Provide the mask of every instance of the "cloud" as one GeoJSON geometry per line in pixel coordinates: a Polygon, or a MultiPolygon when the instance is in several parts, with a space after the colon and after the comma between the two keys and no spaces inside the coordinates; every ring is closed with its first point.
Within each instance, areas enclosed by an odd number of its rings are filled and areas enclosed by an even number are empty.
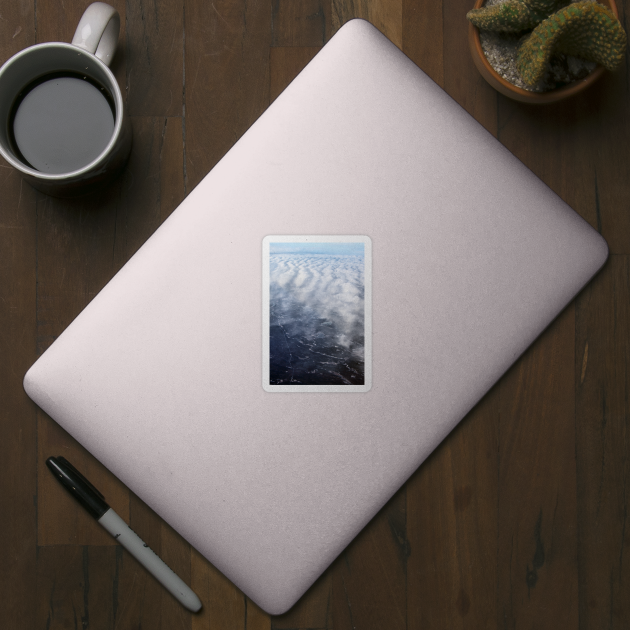
{"type": "Polygon", "coordinates": [[[362,255],[294,254],[270,254],[270,304],[274,320],[284,327],[288,335],[306,338],[320,338],[325,334],[329,341],[352,350],[355,356],[363,356],[364,330],[364,259],[362,255]]]}

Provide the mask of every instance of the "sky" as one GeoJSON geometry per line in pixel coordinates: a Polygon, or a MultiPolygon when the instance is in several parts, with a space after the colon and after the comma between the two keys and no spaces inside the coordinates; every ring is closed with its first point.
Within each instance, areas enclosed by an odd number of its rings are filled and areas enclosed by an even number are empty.
{"type": "Polygon", "coordinates": [[[328,242],[320,243],[312,242],[283,243],[270,243],[269,245],[271,254],[277,254],[281,253],[288,254],[316,254],[339,255],[353,255],[364,256],[364,243],[360,242],[328,242]]]}

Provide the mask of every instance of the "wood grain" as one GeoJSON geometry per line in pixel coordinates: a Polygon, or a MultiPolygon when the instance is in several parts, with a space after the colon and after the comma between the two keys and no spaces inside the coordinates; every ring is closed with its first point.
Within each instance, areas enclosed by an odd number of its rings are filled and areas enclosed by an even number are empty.
{"type": "Polygon", "coordinates": [[[49,630],[67,630],[71,628],[109,629],[113,628],[115,614],[117,610],[116,547],[108,547],[73,545],[42,547],[38,550],[38,569],[36,582],[32,585],[36,588],[38,596],[35,608],[37,621],[31,628],[45,628],[49,630]]]}
{"type": "Polygon", "coordinates": [[[4,161],[0,159],[0,198],[13,203],[0,202],[0,444],[4,446],[0,463],[0,539],[3,543],[0,547],[0,591],[4,594],[0,598],[0,618],[13,620],[15,629],[34,627],[33,610],[29,603],[36,571],[37,515],[37,409],[26,396],[22,387],[23,375],[37,357],[34,331],[36,327],[35,305],[36,301],[36,195],[4,161]]]}
{"type": "MultiPolygon", "coordinates": [[[[59,3],[52,0],[38,0],[33,2],[35,9],[34,19],[37,43],[60,41],[61,42],[71,42],[80,19],[89,3],[79,2],[63,2],[59,3]]],[[[118,44],[114,58],[110,66],[121,88],[122,94],[125,95],[126,54],[126,4],[124,0],[110,0],[109,4],[119,12],[121,24],[118,44]]]]}
{"type": "Polygon", "coordinates": [[[271,617],[271,630],[310,629],[316,628],[320,629],[332,628],[333,618],[332,605],[333,569],[328,569],[308,590],[296,604],[285,614],[271,617]]]}
{"type": "Polygon", "coordinates": [[[208,172],[262,113],[269,104],[269,48],[271,41],[271,14],[268,3],[258,0],[242,3],[223,0],[211,3],[195,2],[185,6],[185,111],[186,191],[191,191],[208,172]]]}
{"type": "Polygon", "coordinates": [[[111,238],[109,255],[111,259],[113,271],[118,271],[143,244],[179,204],[184,199],[182,120],[177,117],[131,117],[134,134],[134,145],[126,170],[119,182],[115,210],[112,214],[115,221],[114,233],[111,238]]]}
{"type": "MultiPolygon", "coordinates": [[[[605,75],[600,81],[595,92],[591,96],[594,100],[595,115],[586,122],[589,131],[588,149],[593,165],[590,177],[595,199],[589,219],[602,234],[607,241],[611,252],[621,254],[630,254],[630,213],[626,211],[630,206],[630,179],[628,175],[628,154],[625,148],[630,144],[630,124],[628,103],[630,103],[630,64],[627,60],[618,73],[605,75]]],[[[625,18],[627,22],[630,11],[627,2],[622,4],[622,12],[625,5],[625,18]]]]}
{"type": "Polygon", "coordinates": [[[337,630],[352,630],[356,628],[387,628],[391,630],[401,630],[407,627],[406,570],[410,547],[406,531],[406,488],[403,487],[342,553],[332,567],[332,626],[337,630]]]}
{"type": "Polygon", "coordinates": [[[570,305],[502,379],[499,429],[498,564],[497,574],[498,622],[510,628],[576,628],[578,623],[576,495],[575,422],[574,348],[575,340],[574,307],[570,305]]]}
{"type": "Polygon", "coordinates": [[[351,19],[360,18],[367,20],[377,28],[402,50],[402,20],[403,4],[402,0],[332,0],[332,32],[336,32],[341,26],[351,19]]]}
{"type": "Polygon", "coordinates": [[[612,253],[628,253],[629,234],[628,213],[619,211],[630,203],[630,182],[624,174],[627,170],[627,154],[622,154],[622,146],[630,140],[630,126],[622,102],[629,102],[626,82],[622,73],[605,75],[595,88],[565,102],[560,102],[543,108],[514,102],[500,96],[498,113],[499,140],[605,237],[612,253]],[[528,142],[523,142],[523,133],[529,133],[528,142]]]}
{"type": "MultiPolygon", "coordinates": [[[[37,435],[36,408],[25,395],[22,386],[23,375],[36,358],[35,328],[36,278],[36,194],[4,160],[0,158],[0,443],[3,447],[0,462],[0,567],[0,619],[9,621],[15,630],[26,630],[35,626],[35,608],[33,604],[33,584],[36,580],[37,562],[36,546],[37,540],[37,435]]],[[[0,64],[23,48],[36,42],[34,8],[32,2],[21,1],[0,6],[0,64]]]]}
{"type": "MultiPolygon", "coordinates": [[[[124,174],[106,192],[72,201],[56,200],[36,192],[0,160],[0,444],[6,445],[0,465],[0,590],[0,619],[13,630],[88,628],[127,630],[131,628],[259,630],[481,628],[565,628],[625,630],[630,625],[628,495],[628,410],[630,335],[630,156],[630,63],[602,79],[593,89],[570,101],[540,108],[512,102],[496,93],[481,79],[468,54],[465,13],[473,2],[412,0],[144,0],[128,3],[112,0],[122,17],[121,39],[112,68],[126,98],[134,132],[133,152],[124,174]],[[31,402],[20,385],[25,371],[136,251],[340,27],[355,16],[372,22],[607,239],[613,255],[600,274],[479,404],[296,605],[286,615],[270,617],[247,598],[31,402]],[[43,461],[50,454],[65,454],[88,475],[120,514],[196,590],[205,605],[200,614],[190,615],[55,485],[43,461]]],[[[0,62],[35,42],[70,40],[87,3],[74,0],[0,0],[0,62]]],[[[626,23],[629,0],[619,1],[621,23],[626,23]]]]}
{"type": "Polygon", "coordinates": [[[183,100],[183,0],[171,0],[167,2],[159,0],[137,0],[127,3],[126,12],[127,46],[125,51],[128,113],[132,116],[182,116],[183,100]]]}
{"type": "Polygon", "coordinates": [[[270,49],[270,101],[275,100],[280,94],[304,68],[319,51],[322,47],[275,47],[270,49]]]}
{"type": "Polygon", "coordinates": [[[192,553],[191,576],[191,587],[198,595],[203,603],[203,607],[199,614],[195,615],[192,626],[193,630],[245,630],[247,621],[247,606],[245,596],[223,575],[194,549],[192,553]]]}
{"type": "Polygon", "coordinates": [[[331,21],[331,4],[325,0],[272,0],[272,36],[271,45],[282,47],[308,47],[321,46],[327,42],[330,37],[331,21]]]}
{"type": "Polygon", "coordinates": [[[496,614],[498,492],[498,425],[501,388],[495,386],[420,468],[407,484],[407,532],[411,550],[407,566],[408,630],[427,628],[484,628],[496,614]]]}
{"type": "Polygon", "coordinates": [[[403,14],[402,47],[403,52],[439,85],[444,88],[444,58],[442,53],[443,47],[443,1],[429,0],[403,0],[403,14]]]}
{"type": "Polygon", "coordinates": [[[467,31],[468,25],[464,16],[471,7],[471,3],[467,0],[444,0],[443,5],[443,57],[444,79],[443,88],[452,97],[492,134],[496,137],[497,133],[497,104],[498,94],[485,82],[476,69],[470,55],[468,47],[467,31]]]}
{"type": "Polygon", "coordinates": [[[576,301],[576,352],[575,363],[578,518],[579,606],[580,628],[624,628],[630,626],[630,610],[629,599],[630,571],[627,559],[630,552],[630,529],[626,526],[630,502],[630,433],[628,429],[630,406],[627,394],[630,384],[628,365],[630,354],[630,335],[628,329],[630,318],[630,261],[627,255],[613,255],[599,275],[576,301]]]}

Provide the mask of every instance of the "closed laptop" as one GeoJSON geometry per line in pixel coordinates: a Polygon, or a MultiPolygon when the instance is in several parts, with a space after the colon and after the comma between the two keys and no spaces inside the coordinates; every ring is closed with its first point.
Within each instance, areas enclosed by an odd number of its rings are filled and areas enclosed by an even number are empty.
{"type": "Polygon", "coordinates": [[[263,609],[276,615],[290,608],[433,450],[604,264],[608,252],[605,240],[378,31],[361,19],[346,24],[123,268],[28,371],[24,383],[30,397],[263,609]]]}

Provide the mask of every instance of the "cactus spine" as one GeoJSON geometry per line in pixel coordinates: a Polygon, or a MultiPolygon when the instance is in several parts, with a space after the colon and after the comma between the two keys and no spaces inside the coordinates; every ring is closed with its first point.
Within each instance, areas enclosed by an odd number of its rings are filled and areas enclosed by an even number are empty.
{"type": "Polygon", "coordinates": [[[479,29],[498,32],[515,33],[534,28],[549,15],[566,4],[568,0],[508,0],[499,4],[469,11],[466,17],[479,29]]]}
{"type": "Polygon", "coordinates": [[[568,5],[541,22],[532,32],[520,47],[517,59],[517,68],[523,79],[528,85],[533,85],[543,78],[553,53],[564,53],[598,63],[610,70],[616,69],[623,59],[627,41],[626,34],[614,14],[607,8],[597,3],[586,0],[568,5]]]}

